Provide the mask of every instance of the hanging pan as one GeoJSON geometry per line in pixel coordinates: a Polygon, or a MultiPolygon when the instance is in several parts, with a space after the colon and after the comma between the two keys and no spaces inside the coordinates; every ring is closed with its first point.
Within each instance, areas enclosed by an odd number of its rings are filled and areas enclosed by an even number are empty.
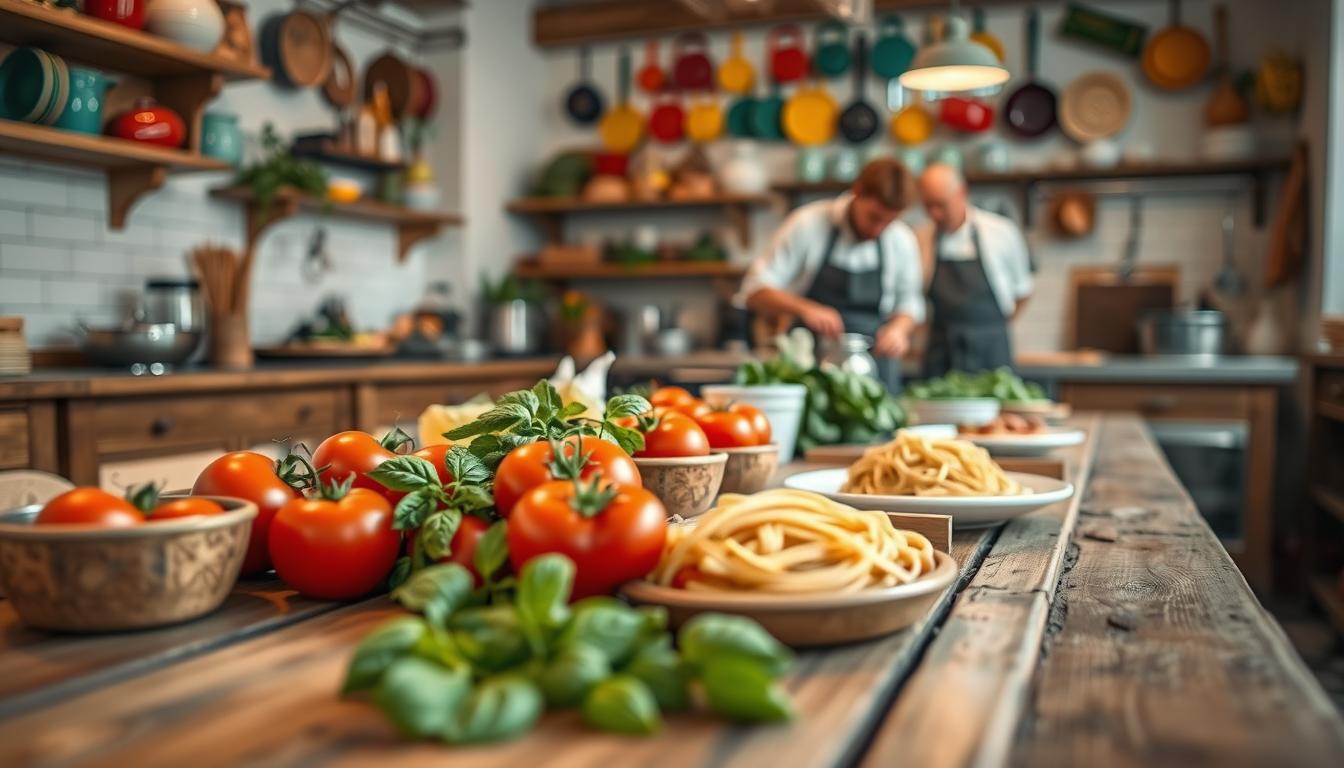
{"type": "Polygon", "coordinates": [[[660,93],[666,86],[667,82],[666,74],[659,64],[658,43],[657,38],[651,38],[646,42],[644,62],[636,75],[636,81],[641,90],[650,94],[660,93]]]}
{"type": "Polygon", "coordinates": [[[839,122],[840,133],[847,141],[858,144],[867,141],[876,133],[879,121],[876,109],[866,100],[867,60],[866,38],[860,33],[854,43],[855,98],[840,115],[839,122]]]}
{"type": "Polygon", "coordinates": [[[916,53],[916,45],[906,37],[902,20],[896,16],[887,16],[881,20],[878,29],[878,38],[873,47],[870,65],[874,73],[885,79],[895,79],[908,69],[916,53]]]}
{"type": "Polygon", "coordinates": [[[1004,102],[1003,112],[1009,129],[1019,137],[1034,138],[1044,134],[1056,125],[1057,97],[1056,92],[1037,78],[1039,51],[1040,24],[1038,10],[1031,8],[1027,21],[1028,81],[1015,89],[1004,102]]]}
{"type": "Polygon", "coordinates": [[[667,93],[657,98],[649,118],[649,132],[651,137],[662,143],[674,143],[680,141],[684,137],[685,115],[680,103],[679,96],[675,93],[667,93]]]}
{"type": "Polygon", "coordinates": [[[836,130],[838,107],[835,101],[820,82],[814,82],[811,86],[801,86],[786,102],[782,116],[782,125],[785,133],[792,142],[801,146],[817,146],[830,141],[836,130]]]}
{"type": "Polygon", "coordinates": [[[1149,81],[1160,89],[1171,91],[1183,90],[1200,82],[1206,75],[1211,62],[1211,52],[1207,41],[1196,29],[1180,24],[1180,0],[1170,0],[1171,24],[1151,37],[1144,49],[1142,59],[1142,70],[1149,81]]]}
{"type": "Polygon", "coordinates": [[[673,86],[683,90],[699,90],[712,88],[714,74],[714,67],[707,53],[708,44],[704,34],[697,32],[687,32],[675,37],[673,45],[673,86]]]}
{"type": "Polygon", "coordinates": [[[828,78],[838,78],[847,72],[851,63],[851,54],[848,43],[849,27],[841,22],[833,19],[819,23],[815,29],[812,62],[813,73],[828,78]]]}
{"type": "Polygon", "coordinates": [[[751,63],[744,55],[744,45],[743,34],[739,31],[732,34],[731,52],[729,57],[722,62],[718,70],[718,82],[721,89],[728,93],[742,95],[749,94],[752,90],[755,80],[755,71],[751,63]]]}
{"type": "Polygon", "coordinates": [[[580,72],[579,80],[568,90],[564,102],[565,110],[570,119],[580,125],[590,125],[598,121],[603,111],[603,98],[592,82],[590,68],[590,50],[586,47],[582,47],[579,52],[580,72]]]}
{"type": "Polygon", "coordinates": [[[603,116],[599,126],[599,137],[604,147],[611,152],[627,153],[635,148],[643,137],[644,128],[642,115],[629,101],[631,81],[631,63],[628,49],[622,48],[619,53],[618,74],[618,101],[615,107],[603,116]]]}

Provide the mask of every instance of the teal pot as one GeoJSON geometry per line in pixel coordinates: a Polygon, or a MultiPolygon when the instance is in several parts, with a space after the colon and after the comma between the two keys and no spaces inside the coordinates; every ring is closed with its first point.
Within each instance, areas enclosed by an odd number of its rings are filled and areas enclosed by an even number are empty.
{"type": "Polygon", "coordinates": [[[69,70],[70,89],[65,108],[56,122],[55,127],[88,134],[101,134],[104,98],[111,81],[98,72],[84,68],[71,66],[69,70]]]}
{"type": "Polygon", "coordinates": [[[243,153],[243,139],[237,115],[223,112],[206,112],[202,119],[201,154],[226,162],[236,167],[241,165],[243,153]]]}

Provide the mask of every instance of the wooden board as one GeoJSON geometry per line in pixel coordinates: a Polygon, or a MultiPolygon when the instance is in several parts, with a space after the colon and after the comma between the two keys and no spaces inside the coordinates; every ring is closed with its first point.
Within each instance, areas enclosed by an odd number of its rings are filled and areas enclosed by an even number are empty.
{"type": "Polygon", "coordinates": [[[1338,765],[1344,750],[1344,723],[1272,618],[1267,615],[1170,470],[1153,440],[1137,419],[1108,419],[1103,426],[1102,444],[1077,537],[1077,560],[1062,584],[1067,610],[1056,610],[1011,761],[1020,765],[1059,766],[1090,764],[1100,755],[1113,765],[1338,765]]]}
{"type": "Polygon", "coordinates": [[[134,677],[176,662],[334,610],[340,604],[304,599],[274,580],[243,580],[217,612],[192,622],[165,628],[135,632],[93,635],[60,635],[31,630],[22,625],[9,602],[0,600],[0,719],[31,712],[64,699],[134,677]]]}

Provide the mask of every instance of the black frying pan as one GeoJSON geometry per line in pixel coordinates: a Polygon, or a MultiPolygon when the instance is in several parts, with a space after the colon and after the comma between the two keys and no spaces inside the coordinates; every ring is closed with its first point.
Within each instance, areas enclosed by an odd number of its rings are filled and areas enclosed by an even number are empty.
{"type": "Polygon", "coordinates": [[[1056,125],[1057,95],[1051,88],[1036,79],[1040,30],[1038,11],[1033,7],[1027,18],[1028,82],[1020,86],[1007,98],[1003,111],[1008,128],[1022,138],[1035,138],[1044,134],[1056,125]]]}
{"type": "Polygon", "coordinates": [[[590,70],[590,52],[586,46],[580,50],[580,77],[578,82],[570,88],[565,97],[565,109],[571,119],[581,125],[589,125],[597,122],[603,112],[603,98],[591,81],[590,70]]]}
{"type": "Polygon", "coordinates": [[[842,112],[839,119],[839,130],[843,137],[851,143],[861,143],[871,138],[877,131],[879,120],[877,113],[871,104],[866,101],[865,90],[867,75],[867,47],[864,35],[859,34],[854,45],[854,62],[855,94],[854,99],[842,112]]]}

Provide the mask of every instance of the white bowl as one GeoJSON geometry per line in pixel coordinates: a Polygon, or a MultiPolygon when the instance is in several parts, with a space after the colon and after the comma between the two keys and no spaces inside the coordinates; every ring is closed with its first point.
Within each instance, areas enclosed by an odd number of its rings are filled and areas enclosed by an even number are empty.
{"type": "Polygon", "coordinates": [[[771,442],[779,447],[779,456],[784,462],[792,459],[801,423],[807,388],[800,384],[774,384],[770,385],[709,385],[702,387],[701,393],[704,400],[711,405],[722,405],[732,402],[739,402],[749,404],[761,410],[770,422],[772,435],[771,442]]]}
{"type": "Polygon", "coordinates": [[[967,426],[982,426],[991,422],[999,415],[1001,404],[996,398],[949,398],[945,399],[905,399],[904,404],[912,422],[920,424],[951,424],[967,426]]]}

